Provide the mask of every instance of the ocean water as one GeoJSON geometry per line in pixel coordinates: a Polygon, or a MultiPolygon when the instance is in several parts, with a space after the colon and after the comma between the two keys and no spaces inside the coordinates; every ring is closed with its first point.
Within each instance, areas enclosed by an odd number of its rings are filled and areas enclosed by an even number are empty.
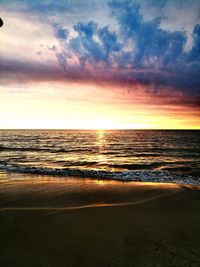
{"type": "Polygon", "coordinates": [[[200,131],[184,130],[125,130],[111,131],[61,130],[0,130],[0,172],[7,172],[31,173],[43,175],[51,175],[69,177],[69,176],[80,177],[90,177],[98,179],[114,179],[128,181],[143,181],[168,182],[184,184],[200,184],[200,131]]]}

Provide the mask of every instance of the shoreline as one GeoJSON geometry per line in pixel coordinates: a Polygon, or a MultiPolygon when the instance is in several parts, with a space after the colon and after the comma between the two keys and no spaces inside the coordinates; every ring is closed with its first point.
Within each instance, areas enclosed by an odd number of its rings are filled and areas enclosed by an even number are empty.
{"type": "Polygon", "coordinates": [[[131,181],[127,182],[116,180],[105,180],[88,178],[66,177],[45,176],[21,174],[9,173],[0,174],[0,209],[10,209],[15,208],[32,209],[36,207],[41,209],[50,208],[54,209],[58,208],[65,209],[76,209],[77,207],[100,206],[98,205],[120,206],[129,204],[140,203],[156,198],[182,191],[186,189],[192,189],[196,190],[197,188],[189,185],[183,186],[183,185],[155,183],[132,182],[131,181]]]}
{"type": "Polygon", "coordinates": [[[98,170],[76,169],[55,169],[40,167],[42,168],[30,167],[20,167],[12,166],[8,165],[8,166],[2,168],[0,163],[0,171],[8,173],[13,173],[29,175],[41,175],[45,177],[51,176],[56,177],[61,177],[66,179],[69,177],[80,179],[88,179],[86,178],[101,180],[109,181],[132,182],[156,183],[165,184],[175,184],[179,185],[188,186],[186,185],[200,187],[200,178],[195,179],[191,176],[188,176],[182,173],[180,174],[176,172],[171,172],[163,170],[164,171],[158,170],[140,170],[112,171],[98,170]]]}

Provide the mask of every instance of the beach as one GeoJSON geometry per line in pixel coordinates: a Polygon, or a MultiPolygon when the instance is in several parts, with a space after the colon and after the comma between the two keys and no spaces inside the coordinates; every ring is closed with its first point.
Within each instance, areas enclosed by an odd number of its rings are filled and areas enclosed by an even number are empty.
{"type": "Polygon", "coordinates": [[[0,267],[200,267],[200,0],[141,0],[42,0],[0,0],[0,207],[0,267]]]}
{"type": "Polygon", "coordinates": [[[140,266],[200,266],[200,247],[199,242],[200,230],[199,226],[200,222],[200,194],[199,187],[170,184],[146,183],[109,181],[92,179],[69,178],[15,174],[1,173],[0,194],[0,247],[1,253],[0,266],[140,266]]]}

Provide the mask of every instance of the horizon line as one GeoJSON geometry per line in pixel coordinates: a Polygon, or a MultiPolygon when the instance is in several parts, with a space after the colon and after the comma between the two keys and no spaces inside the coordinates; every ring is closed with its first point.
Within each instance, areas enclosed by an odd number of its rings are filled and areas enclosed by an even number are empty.
{"type": "Polygon", "coordinates": [[[127,128],[105,129],[88,129],[74,128],[0,128],[0,131],[4,131],[12,130],[10,131],[19,130],[32,130],[39,131],[43,130],[54,131],[58,130],[56,131],[121,131],[123,130],[128,131],[132,131],[134,130],[139,131],[143,130],[147,131],[154,130],[200,130],[200,128],[127,128]]]}

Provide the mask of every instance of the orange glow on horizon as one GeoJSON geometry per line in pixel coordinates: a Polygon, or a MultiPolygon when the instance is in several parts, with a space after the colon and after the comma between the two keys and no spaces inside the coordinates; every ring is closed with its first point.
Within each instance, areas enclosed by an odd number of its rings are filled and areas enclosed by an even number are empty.
{"type": "Polygon", "coordinates": [[[108,87],[103,88],[99,86],[73,83],[69,84],[61,83],[37,83],[35,84],[29,84],[27,89],[23,92],[17,93],[13,90],[12,95],[2,88],[0,97],[1,101],[0,110],[0,129],[89,129],[93,130],[140,129],[200,129],[200,114],[199,110],[192,107],[179,105],[169,105],[170,98],[164,103],[162,97],[154,95],[152,96],[141,90],[135,90],[128,92],[123,88],[108,87]]]}

